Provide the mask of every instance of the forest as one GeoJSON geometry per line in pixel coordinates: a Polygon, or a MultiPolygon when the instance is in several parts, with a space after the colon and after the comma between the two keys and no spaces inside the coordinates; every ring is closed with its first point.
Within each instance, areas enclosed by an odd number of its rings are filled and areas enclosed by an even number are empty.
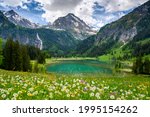
{"type": "Polygon", "coordinates": [[[32,71],[31,60],[35,60],[38,62],[36,63],[44,64],[45,62],[45,53],[43,52],[39,49],[33,46],[25,45],[21,44],[17,41],[13,41],[10,37],[10,39],[7,39],[6,43],[5,43],[3,48],[2,46],[2,39],[0,39],[0,49],[1,47],[0,52],[0,65],[2,69],[14,71],[32,71]]]}

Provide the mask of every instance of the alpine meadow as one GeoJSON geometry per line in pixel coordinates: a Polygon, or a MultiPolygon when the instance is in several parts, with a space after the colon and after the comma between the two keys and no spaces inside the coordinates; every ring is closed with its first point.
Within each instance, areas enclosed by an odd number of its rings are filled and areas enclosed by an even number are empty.
{"type": "Polygon", "coordinates": [[[65,0],[66,6],[62,5],[58,2],[50,4],[39,2],[39,0],[20,0],[20,4],[13,5],[3,0],[0,3],[0,100],[150,100],[150,0],[141,0],[135,3],[133,0],[129,0],[123,6],[122,2],[114,3],[110,2],[106,4],[104,0],[96,0],[91,3],[81,1],[78,3],[71,1],[67,4],[65,0]]]}

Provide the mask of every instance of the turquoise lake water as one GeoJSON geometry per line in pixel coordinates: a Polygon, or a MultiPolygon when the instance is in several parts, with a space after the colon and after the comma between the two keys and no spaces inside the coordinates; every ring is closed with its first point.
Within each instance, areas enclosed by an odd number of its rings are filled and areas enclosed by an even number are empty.
{"type": "Polygon", "coordinates": [[[60,73],[102,73],[111,74],[112,72],[113,71],[109,68],[105,66],[109,66],[108,63],[102,62],[95,60],[73,60],[71,61],[61,61],[58,63],[52,64],[47,67],[47,71],[49,72],[60,73]]]}

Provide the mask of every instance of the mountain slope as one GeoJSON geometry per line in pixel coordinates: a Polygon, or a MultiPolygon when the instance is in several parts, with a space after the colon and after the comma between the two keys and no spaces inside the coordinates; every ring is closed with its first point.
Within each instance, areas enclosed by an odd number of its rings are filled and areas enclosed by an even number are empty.
{"type": "Polygon", "coordinates": [[[24,18],[23,18],[14,11],[12,10],[8,11],[3,14],[8,18],[10,22],[15,23],[13,24],[17,25],[28,28],[37,28],[38,27],[37,24],[33,23],[28,20],[24,18]]]}
{"type": "Polygon", "coordinates": [[[67,53],[73,50],[76,46],[77,42],[73,36],[68,32],[64,31],[58,31],[47,29],[37,28],[39,29],[31,29],[18,26],[15,25],[9,21],[7,17],[6,18],[2,12],[0,12],[0,35],[3,39],[7,39],[7,38],[11,37],[15,40],[18,40],[20,43],[33,45],[40,48],[42,47],[43,49],[48,51],[52,56],[65,56],[66,54],[67,53]]]}
{"type": "MultiPolygon", "coordinates": [[[[140,6],[127,15],[116,21],[105,26],[101,28],[99,32],[97,33],[95,41],[92,47],[88,49],[85,53],[90,56],[97,56],[102,55],[106,53],[112,49],[114,47],[120,45],[119,47],[124,47],[122,46],[127,45],[129,48],[129,45],[132,43],[130,42],[135,43],[139,40],[144,39],[150,37],[150,1],[149,1],[144,4],[140,6]]],[[[134,48],[133,45],[132,48],[134,48]]]]}
{"type": "Polygon", "coordinates": [[[59,29],[63,29],[67,31],[68,31],[73,34],[73,36],[77,38],[78,39],[82,40],[86,38],[90,35],[95,34],[95,31],[91,30],[91,28],[82,20],[73,14],[71,13],[70,12],[67,16],[58,18],[57,21],[56,19],[52,25],[53,28],[59,29]]]}

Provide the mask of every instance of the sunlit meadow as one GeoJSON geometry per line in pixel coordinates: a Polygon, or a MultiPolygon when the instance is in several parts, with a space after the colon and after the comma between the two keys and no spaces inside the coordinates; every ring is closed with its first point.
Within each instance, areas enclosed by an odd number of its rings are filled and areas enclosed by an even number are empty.
{"type": "Polygon", "coordinates": [[[0,99],[3,100],[150,100],[150,77],[148,76],[140,76],[128,75],[116,76],[118,75],[112,76],[108,76],[102,75],[94,76],[92,75],[86,76],[82,74],[63,75],[57,74],[59,75],[49,74],[36,74],[32,73],[14,72],[0,70],[0,99]]]}

